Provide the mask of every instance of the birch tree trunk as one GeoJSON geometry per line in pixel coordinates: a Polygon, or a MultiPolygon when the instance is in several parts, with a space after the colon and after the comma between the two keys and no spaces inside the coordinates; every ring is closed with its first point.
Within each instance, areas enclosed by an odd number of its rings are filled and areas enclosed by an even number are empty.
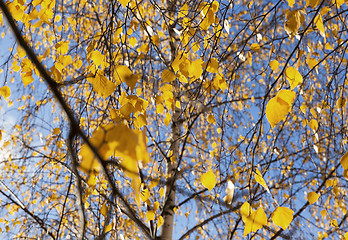
{"type": "MultiPolygon", "coordinates": [[[[166,182],[165,197],[166,197],[162,215],[164,220],[164,221],[160,238],[162,240],[170,240],[172,239],[174,224],[174,211],[176,195],[176,178],[175,173],[178,167],[177,160],[179,159],[180,143],[180,138],[182,125],[182,121],[180,121],[181,111],[179,108],[175,107],[172,117],[171,130],[171,154],[167,157],[166,182]]],[[[176,2],[175,0],[167,0],[167,6],[168,14],[173,21],[171,21],[168,27],[168,31],[170,38],[170,62],[173,62],[176,56],[177,52],[177,46],[174,29],[174,25],[175,21],[174,17],[176,2]]],[[[179,100],[179,92],[176,90],[179,89],[178,82],[174,80],[173,85],[174,92],[173,92],[175,101],[179,100]]]]}

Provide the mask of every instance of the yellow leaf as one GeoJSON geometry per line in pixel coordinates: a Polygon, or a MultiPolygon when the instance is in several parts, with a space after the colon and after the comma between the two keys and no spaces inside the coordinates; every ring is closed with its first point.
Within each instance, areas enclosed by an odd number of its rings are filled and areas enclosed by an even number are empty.
{"type": "Polygon", "coordinates": [[[115,91],[116,87],[116,85],[103,75],[101,71],[98,71],[95,77],[88,77],[87,79],[93,86],[93,90],[97,93],[104,98],[108,97],[109,96],[115,91]]]}
{"type": "Polygon", "coordinates": [[[323,22],[321,15],[322,14],[319,14],[315,17],[314,22],[316,25],[319,31],[321,36],[324,38],[326,37],[325,34],[325,32],[323,22]]]}
{"type": "Polygon", "coordinates": [[[277,207],[275,211],[273,212],[271,217],[273,222],[278,226],[285,230],[286,229],[288,228],[293,219],[293,210],[290,209],[286,207],[277,207]]]}
{"type": "Polygon", "coordinates": [[[276,60],[272,60],[269,64],[272,70],[275,71],[277,68],[278,70],[279,64],[280,63],[276,60]]]}
{"type": "Polygon", "coordinates": [[[346,170],[348,169],[348,152],[347,152],[341,157],[340,162],[343,168],[346,170]]]}
{"type": "Polygon", "coordinates": [[[157,227],[161,227],[159,226],[163,225],[164,221],[162,216],[159,216],[158,218],[157,227]]]}
{"type": "Polygon", "coordinates": [[[159,203],[160,202],[156,201],[155,200],[153,208],[155,212],[156,211],[159,209],[159,203]]]}
{"type": "Polygon", "coordinates": [[[103,68],[104,66],[104,55],[103,55],[97,50],[93,51],[91,54],[91,58],[94,63],[96,66],[100,66],[100,64],[103,68]]]}
{"type": "Polygon", "coordinates": [[[67,54],[69,46],[69,42],[65,41],[62,41],[58,42],[55,46],[56,50],[62,54],[67,54]]]}
{"type": "Polygon", "coordinates": [[[219,7],[219,2],[217,1],[213,1],[211,6],[214,13],[216,13],[218,11],[219,7]]]}
{"type": "Polygon", "coordinates": [[[245,224],[245,227],[243,236],[245,236],[251,232],[254,232],[260,229],[265,225],[267,224],[267,217],[262,208],[258,208],[257,210],[252,212],[248,217],[242,217],[245,224]],[[245,220],[247,221],[244,221],[245,220]]]}
{"type": "Polygon", "coordinates": [[[101,213],[104,217],[105,219],[107,217],[108,209],[106,201],[102,206],[100,210],[101,213]]]}
{"type": "Polygon", "coordinates": [[[340,9],[340,7],[344,2],[345,4],[345,0],[333,0],[333,3],[336,3],[338,9],[339,7],[340,9]]]}
{"type": "Polygon", "coordinates": [[[210,114],[207,116],[207,121],[210,123],[215,125],[216,121],[214,115],[210,114]]]}
{"type": "Polygon", "coordinates": [[[306,6],[312,6],[310,7],[315,8],[320,2],[320,0],[307,0],[306,2],[306,6]]]}
{"type": "Polygon", "coordinates": [[[216,182],[216,177],[214,173],[210,170],[209,171],[203,174],[200,179],[203,186],[207,188],[210,192],[215,186],[216,182]]]}
{"type": "Polygon", "coordinates": [[[175,80],[176,78],[175,74],[171,71],[167,69],[165,69],[162,74],[163,83],[164,82],[171,82],[175,80]]]}
{"type": "Polygon", "coordinates": [[[6,100],[11,94],[10,88],[7,86],[3,86],[5,87],[1,87],[0,90],[0,96],[3,96],[6,100]]]}
{"type": "Polygon", "coordinates": [[[311,120],[308,124],[308,125],[315,133],[317,131],[318,127],[318,123],[315,119],[311,119],[311,120]]]}
{"type": "Polygon", "coordinates": [[[298,71],[298,70],[293,67],[288,67],[285,72],[286,77],[290,84],[292,90],[299,84],[303,82],[303,79],[301,75],[298,71]]]}
{"type": "MultiPolygon", "coordinates": [[[[343,177],[345,177],[348,181],[348,169],[345,169],[343,173],[343,177]]],[[[0,141],[1,139],[1,133],[0,135],[0,141]]]]}
{"type": "Polygon", "coordinates": [[[60,128],[54,128],[53,130],[53,134],[56,135],[58,135],[60,132],[60,128]]]}
{"type": "Polygon", "coordinates": [[[307,194],[307,199],[310,204],[312,204],[316,202],[318,200],[319,196],[316,192],[311,192],[307,194]]]}
{"type": "Polygon", "coordinates": [[[332,227],[337,228],[338,226],[337,220],[333,219],[334,220],[331,220],[330,224],[332,227]]]}
{"type": "Polygon", "coordinates": [[[219,64],[216,58],[214,58],[210,59],[210,60],[207,67],[207,71],[211,73],[218,73],[219,64]]]}
{"type": "Polygon", "coordinates": [[[22,80],[22,81],[25,87],[34,81],[34,78],[32,76],[32,72],[25,72],[27,73],[23,73],[21,74],[22,80]]]}
{"type": "Polygon", "coordinates": [[[129,37],[129,44],[133,47],[135,47],[136,42],[137,44],[137,39],[135,37],[131,37],[130,39],[129,37]]]}
{"type": "Polygon", "coordinates": [[[336,107],[337,109],[341,109],[345,107],[347,102],[346,99],[347,98],[342,97],[338,98],[338,99],[336,103],[336,107]]]}
{"type": "Polygon", "coordinates": [[[140,196],[142,201],[145,202],[149,199],[150,195],[150,193],[148,189],[147,188],[141,191],[141,195],[140,196]]]}
{"type": "Polygon", "coordinates": [[[304,21],[305,20],[303,15],[301,14],[300,10],[294,10],[286,13],[286,18],[287,20],[285,24],[285,30],[287,33],[291,38],[295,36],[297,33],[301,25],[304,21]]]}
{"type": "Polygon", "coordinates": [[[293,6],[295,2],[295,0],[288,0],[288,3],[290,7],[294,7],[293,6]]]}
{"type": "Polygon", "coordinates": [[[306,61],[308,65],[310,68],[311,69],[315,67],[318,63],[318,61],[314,58],[310,58],[310,57],[306,59],[306,61]]]}
{"type": "Polygon", "coordinates": [[[123,7],[127,7],[128,4],[130,0],[119,0],[117,1],[123,5],[123,7]]]}
{"type": "Polygon", "coordinates": [[[203,61],[201,59],[197,59],[197,60],[191,62],[191,63],[188,70],[189,72],[189,77],[193,77],[195,79],[193,80],[200,78],[201,74],[202,76],[203,70],[202,65],[203,61]]]}
{"type": "Polygon", "coordinates": [[[150,221],[155,219],[155,212],[153,210],[149,210],[146,214],[147,221],[150,221]]]}
{"type": "Polygon", "coordinates": [[[112,223],[108,224],[105,228],[105,233],[107,233],[113,229],[113,224],[112,223]]]}
{"type": "Polygon", "coordinates": [[[243,222],[246,223],[247,220],[250,215],[253,211],[249,203],[247,202],[246,202],[241,206],[240,211],[240,213],[242,217],[243,222]]]}
{"type": "Polygon", "coordinates": [[[276,96],[269,101],[266,107],[266,114],[267,118],[270,123],[272,128],[278,123],[286,117],[286,116],[289,112],[296,95],[294,91],[290,90],[280,90],[276,96]]]}
{"type": "Polygon", "coordinates": [[[257,43],[253,43],[250,47],[250,49],[256,52],[259,52],[260,48],[260,45],[257,43]]]}
{"type": "Polygon", "coordinates": [[[257,182],[261,185],[266,189],[268,189],[268,187],[263,177],[262,176],[262,175],[258,168],[256,168],[255,173],[255,178],[256,182],[257,182]]]}
{"type": "Polygon", "coordinates": [[[116,80],[116,85],[118,85],[121,83],[125,82],[131,89],[133,91],[138,80],[139,80],[139,76],[135,74],[132,73],[132,72],[127,66],[123,65],[119,65],[115,67],[114,77],[116,80]]]}

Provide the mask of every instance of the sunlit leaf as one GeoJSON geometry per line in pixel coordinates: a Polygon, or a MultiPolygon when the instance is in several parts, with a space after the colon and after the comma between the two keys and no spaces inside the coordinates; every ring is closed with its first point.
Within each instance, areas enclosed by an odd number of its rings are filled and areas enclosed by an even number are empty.
{"type": "Polygon", "coordinates": [[[309,203],[309,204],[313,204],[314,203],[318,200],[319,196],[316,192],[311,192],[307,194],[307,199],[309,203]]]}
{"type": "Polygon", "coordinates": [[[141,191],[141,195],[140,196],[142,201],[145,202],[149,199],[150,195],[150,193],[148,189],[145,189],[141,191]]]}
{"type": "Polygon", "coordinates": [[[100,210],[101,213],[104,217],[105,219],[107,217],[108,209],[107,203],[105,202],[102,206],[100,210]]]}
{"type": "Polygon", "coordinates": [[[341,157],[340,162],[343,168],[346,170],[348,169],[348,152],[347,152],[341,157]]]}
{"type": "Polygon", "coordinates": [[[175,74],[171,71],[167,69],[165,69],[162,74],[163,83],[164,82],[171,82],[175,80],[176,78],[175,74]]]}
{"type": "Polygon", "coordinates": [[[250,49],[256,52],[259,52],[260,48],[260,45],[257,43],[253,43],[250,47],[250,49]]]}
{"type": "Polygon", "coordinates": [[[292,90],[299,84],[303,82],[303,80],[302,76],[298,71],[298,70],[293,67],[288,67],[285,72],[286,77],[289,82],[290,86],[291,86],[291,90],[292,90]]]}
{"type": "Polygon", "coordinates": [[[326,37],[325,34],[325,32],[322,18],[320,14],[319,14],[315,17],[314,22],[316,25],[319,31],[321,36],[324,38],[326,37]]]}
{"type": "Polygon", "coordinates": [[[288,34],[290,37],[294,37],[298,32],[301,25],[304,21],[304,16],[302,15],[300,10],[295,10],[287,12],[286,17],[287,20],[285,24],[285,30],[288,34]]]}
{"type": "Polygon", "coordinates": [[[279,62],[276,60],[272,60],[269,65],[270,65],[270,66],[273,71],[277,70],[279,66],[279,62]]]}
{"type": "Polygon", "coordinates": [[[275,211],[273,212],[271,217],[273,222],[284,230],[288,228],[288,227],[292,221],[294,211],[286,207],[277,207],[275,211]]]}
{"type": "Polygon", "coordinates": [[[155,212],[152,210],[148,210],[150,211],[147,211],[146,215],[147,221],[150,221],[155,219],[155,212]]]}
{"type": "Polygon", "coordinates": [[[270,123],[272,128],[278,123],[286,117],[286,116],[289,112],[296,95],[294,91],[290,90],[280,90],[276,96],[269,101],[266,107],[266,114],[267,118],[270,123]]]}
{"type": "Polygon", "coordinates": [[[96,50],[91,53],[91,58],[95,65],[98,66],[102,66],[102,67],[104,66],[104,62],[105,58],[104,55],[101,54],[100,51],[96,50]]]}
{"type": "Polygon", "coordinates": [[[294,7],[293,6],[295,2],[295,0],[287,0],[290,7],[294,7]]]}
{"type": "Polygon", "coordinates": [[[214,173],[210,170],[209,171],[203,174],[202,175],[200,180],[201,180],[202,185],[208,189],[210,191],[215,187],[216,181],[216,177],[214,173]]]}
{"type": "Polygon", "coordinates": [[[308,125],[315,133],[317,131],[318,127],[318,123],[315,119],[311,119],[311,120],[308,124],[308,125]]]}
{"type": "Polygon", "coordinates": [[[0,88],[0,96],[3,96],[6,100],[9,96],[10,98],[11,92],[11,91],[9,87],[8,86],[4,86],[0,88]]]}
{"type": "Polygon", "coordinates": [[[115,91],[116,87],[116,85],[112,82],[99,71],[94,78],[93,76],[87,78],[87,79],[93,86],[93,90],[97,93],[104,98],[108,97],[109,96],[115,91]]]}
{"type": "Polygon", "coordinates": [[[215,124],[216,122],[214,115],[210,114],[207,116],[207,121],[212,124],[215,124]]]}
{"type": "Polygon", "coordinates": [[[241,207],[240,211],[242,216],[242,219],[245,224],[244,232],[243,236],[245,236],[251,232],[254,232],[262,228],[263,226],[267,224],[267,217],[262,208],[259,208],[255,211],[252,210],[249,204],[250,203],[245,202],[241,207]]]}
{"type": "Polygon", "coordinates": [[[207,67],[207,71],[211,73],[216,73],[218,72],[219,64],[217,60],[218,59],[213,58],[211,59],[210,60],[207,67]]]}
{"type": "Polygon", "coordinates": [[[263,177],[262,176],[262,175],[258,168],[256,168],[255,171],[255,178],[256,182],[263,186],[265,189],[268,189],[268,187],[263,177]]]}

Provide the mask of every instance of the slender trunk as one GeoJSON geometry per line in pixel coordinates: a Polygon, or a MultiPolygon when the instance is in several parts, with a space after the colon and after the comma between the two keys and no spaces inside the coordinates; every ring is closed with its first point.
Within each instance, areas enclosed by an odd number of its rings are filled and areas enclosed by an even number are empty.
{"type": "MultiPolygon", "coordinates": [[[[172,239],[174,224],[174,211],[176,195],[176,181],[175,172],[177,168],[177,161],[179,157],[180,145],[180,139],[182,124],[179,120],[181,115],[181,110],[175,107],[172,117],[171,134],[171,155],[167,159],[165,195],[165,203],[163,209],[163,219],[164,221],[160,238],[162,240],[170,240],[172,239]]],[[[176,50],[177,46],[175,38],[175,33],[173,29],[175,26],[171,25],[167,27],[170,38],[170,59],[171,63],[175,58],[176,56],[176,50]]],[[[167,0],[167,6],[168,14],[173,21],[174,17],[176,2],[176,0],[167,0]]],[[[178,89],[179,85],[175,80],[173,83],[174,105],[177,99],[179,101],[179,93],[178,89]]]]}

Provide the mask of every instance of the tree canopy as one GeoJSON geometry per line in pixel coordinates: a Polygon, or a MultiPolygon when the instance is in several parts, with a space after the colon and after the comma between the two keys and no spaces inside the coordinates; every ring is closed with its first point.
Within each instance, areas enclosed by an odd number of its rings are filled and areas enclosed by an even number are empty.
{"type": "Polygon", "coordinates": [[[302,239],[348,239],[347,208],[348,179],[347,118],[348,35],[347,22],[348,4],[345,0],[270,1],[220,0],[168,1],[140,0],[68,0],[0,0],[1,45],[7,48],[1,52],[0,63],[2,67],[0,93],[1,118],[0,199],[0,232],[2,237],[12,239],[302,239]]]}

